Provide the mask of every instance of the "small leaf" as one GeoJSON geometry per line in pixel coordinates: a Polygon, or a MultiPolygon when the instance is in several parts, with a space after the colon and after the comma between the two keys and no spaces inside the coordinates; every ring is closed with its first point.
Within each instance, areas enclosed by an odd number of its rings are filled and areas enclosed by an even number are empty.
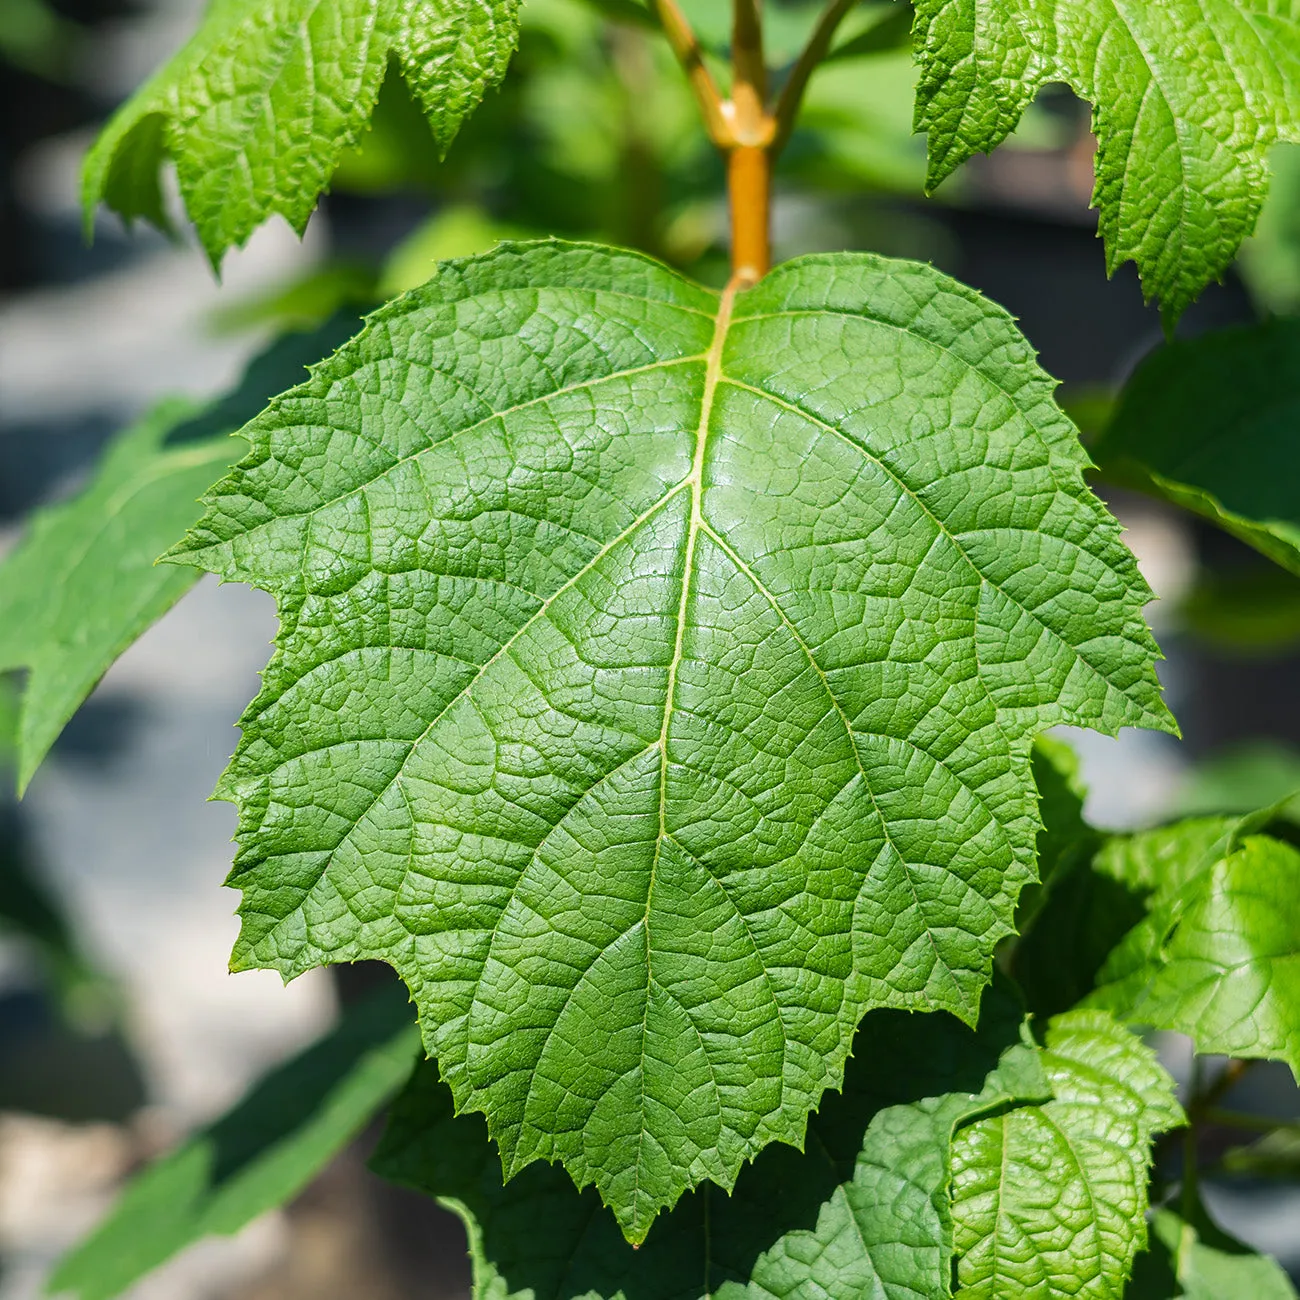
{"type": "Polygon", "coordinates": [[[916,129],[928,131],[931,187],[975,152],[990,151],[1009,135],[1041,86],[1062,81],[1094,105],[1093,122],[1098,141],[1095,198],[1111,271],[1128,259],[1137,262],[1147,296],[1161,298],[1166,319],[1174,320],[1208,281],[1221,277],[1254,224],[1267,188],[1266,150],[1278,139],[1296,139],[1300,121],[1300,16],[1291,0],[1163,0],[1159,3],[1121,4],[1113,0],[918,0],[913,38],[922,73],[917,95],[916,129]]]}
{"type": "Polygon", "coordinates": [[[580,1186],[594,1181],[634,1241],[687,1188],[708,1178],[729,1188],[741,1165],[771,1141],[798,1142],[823,1090],[837,1086],[854,1029],[871,1006],[948,1010],[972,1020],[1020,887],[1032,877],[1037,816],[1028,756],[1033,733],[1055,723],[1166,726],[1141,607],[1148,595],[1113,521],[1082,483],[1083,451],[1008,316],[929,267],[851,254],[787,262],[745,294],[720,298],[642,257],[584,246],[534,243],[443,265],[433,281],[373,315],[362,334],[244,431],[255,450],[213,493],[208,514],[176,556],[275,593],[282,623],[278,646],[219,791],[242,810],[233,883],[245,892],[235,965],[297,973],[324,961],[389,960],[413,988],[428,1046],[462,1109],[484,1110],[511,1175],[535,1159],[562,1160],[580,1186]]]}
{"type": "Polygon", "coordinates": [[[261,222],[276,212],[301,232],[344,152],[357,141],[374,107],[388,62],[395,62],[425,113],[439,149],[445,153],[465,117],[503,74],[517,39],[517,0],[434,0],[213,0],[196,35],[116,113],[87,157],[82,183],[87,223],[102,200],[128,220],[139,216],[165,227],[158,172],[165,157],[174,159],[186,208],[214,266],[227,248],[242,245],[261,222]]]}
{"type": "Polygon", "coordinates": [[[1129,1022],[1182,1032],[1193,1038],[1200,1053],[1284,1060],[1300,1075],[1300,851],[1287,843],[1253,834],[1237,849],[1163,900],[1114,952],[1101,973],[1102,984],[1089,1003],[1111,1009],[1129,1022]]]}
{"type": "Polygon", "coordinates": [[[182,1249],[206,1235],[232,1235],[258,1215],[292,1198],[355,1134],[400,1085],[418,1048],[418,1035],[404,990],[389,987],[349,1009],[336,1030],[263,1079],[232,1111],[131,1181],[107,1219],[59,1264],[46,1289],[53,1296],[71,1294],[79,1300],[108,1300],[182,1249]]]}
{"type": "Polygon", "coordinates": [[[251,363],[237,390],[205,409],[186,401],[167,401],[112,443],[93,482],[76,499],[36,513],[26,537],[0,565],[0,671],[28,668],[16,731],[18,788],[24,789],[64,726],[114,660],[198,581],[197,570],[154,563],[159,555],[200,518],[199,496],[246,448],[228,436],[260,408],[268,395],[297,379],[306,363],[343,338],[356,319],[341,317],[311,333],[285,336],[251,363]]]}
{"type": "Polygon", "coordinates": [[[1300,574],[1300,444],[1295,432],[1300,418],[1300,320],[1279,319],[1246,328],[1223,331],[1165,345],[1146,358],[1124,389],[1115,416],[1092,451],[1104,474],[1203,516],[1294,573],[1300,574]]]}
{"type": "Polygon", "coordinates": [[[1273,1130],[1249,1145],[1230,1148],[1223,1154],[1222,1165],[1227,1172],[1255,1177],[1274,1177],[1292,1180],[1300,1179],[1300,1127],[1293,1125],[1273,1130]]]}
{"type": "Polygon", "coordinates": [[[953,1212],[959,1258],[957,1300],[1001,1300],[1009,1295],[1067,1296],[1090,1300],[1120,1300],[1134,1257],[1144,1245],[1150,1142],[1155,1133],[1184,1123],[1171,1080],[1147,1047],[1103,1013],[1073,1011],[1051,1021],[1042,1062],[1054,1096],[1042,1106],[1021,1107],[971,1125],[958,1133],[953,1152],[953,1212]]]}
{"type": "Polygon", "coordinates": [[[1296,1300],[1296,1290],[1276,1260],[1260,1254],[1229,1235],[1212,1222],[1198,1199],[1188,1210],[1186,1206],[1158,1210],[1153,1217],[1151,1227],[1152,1244],[1150,1254],[1139,1258],[1124,1300],[1296,1300]]]}
{"type": "Polygon", "coordinates": [[[478,1115],[454,1115],[452,1096],[432,1061],[422,1063],[391,1111],[389,1125],[371,1164],[380,1174],[437,1197],[463,1217],[469,1230],[476,1297],[516,1300],[764,1300],[819,1296],[875,1296],[904,1300],[945,1294],[952,1263],[947,1191],[949,1152],[954,1125],[1018,1100],[1040,1100],[1049,1094],[1034,1051],[1020,1042],[1018,1007],[996,990],[987,994],[978,1034],[945,1015],[914,1017],[887,1011],[871,1013],[860,1034],[865,1049],[850,1061],[843,1094],[830,1094],[810,1121],[804,1153],[776,1144],[743,1170],[730,1197],[706,1184],[659,1220],[640,1251],[628,1246],[592,1188],[580,1193],[558,1167],[534,1165],[503,1186],[500,1166],[478,1115]]]}

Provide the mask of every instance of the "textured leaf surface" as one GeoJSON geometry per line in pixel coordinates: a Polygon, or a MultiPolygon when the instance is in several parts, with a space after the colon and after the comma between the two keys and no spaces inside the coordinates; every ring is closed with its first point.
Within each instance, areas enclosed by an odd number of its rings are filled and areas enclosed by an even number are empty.
{"type": "Polygon", "coordinates": [[[1130,3],[1120,0],[918,0],[914,44],[922,70],[917,99],[917,128],[928,131],[931,185],[937,184],[967,157],[1001,144],[1042,85],[1062,81],[1094,105],[1093,123],[1098,140],[1095,198],[1111,270],[1130,258],[1137,263],[1148,296],[1160,297],[1167,317],[1176,317],[1206,283],[1222,274],[1253,227],[1267,187],[1266,150],[1278,139],[1296,139],[1300,118],[1300,11],[1294,0],[1163,0],[1159,3],[1130,3]]]}
{"type": "Polygon", "coordinates": [[[1103,984],[1090,1002],[1111,1009],[1129,1021],[1182,1032],[1193,1038],[1200,1052],[1284,1060],[1300,1076],[1300,850],[1266,836],[1249,836],[1240,847],[1163,900],[1112,955],[1101,974],[1103,984]]]}
{"type": "Polygon", "coordinates": [[[389,988],[354,1006],[330,1035],[266,1077],[231,1112],[135,1178],[103,1224],[59,1264],[48,1285],[50,1295],[74,1295],[79,1300],[107,1300],[185,1247],[209,1234],[231,1235],[260,1214],[290,1199],[351,1139],[406,1078],[420,1041],[405,991],[389,988]]]}
{"type": "Polygon", "coordinates": [[[1151,1253],[1138,1259],[1126,1300],[1295,1300],[1296,1291],[1278,1262],[1253,1250],[1214,1225],[1198,1201],[1186,1212],[1167,1208],[1157,1211],[1151,1222],[1151,1253]]]}
{"type": "Polygon", "coordinates": [[[805,1153],[774,1145],[741,1173],[731,1197],[706,1184],[660,1220],[639,1252],[628,1246],[592,1188],[579,1193],[561,1169],[536,1164],[505,1185],[479,1115],[454,1116],[451,1095],[432,1062],[422,1063],[391,1112],[389,1127],[372,1162],[379,1173],[442,1199],[463,1217],[469,1231],[477,1297],[509,1300],[766,1300],[805,1297],[871,1296],[899,1300],[945,1295],[951,1270],[951,1223],[948,1211],[949,1151],[954,1125],[1017,1100],[1039,1101],[1049,1094],[1035,1051],[1019,1041],[1020,1010],[1003,994],[987,993],[977,1034],[945,1015],[916,1017],[888,1010],[870,1014],[859,1033],[864,1048],[849,1061],[843,1094],[830,1094],[810,1121],[805,1153]]]}
{"type": "Polygon", "coordinates": [[[1037,815],[1027,753],[1033,732],[1053,723],[1165,725],[1140,607],[1148,595],[1112,521],[1081,483],[1082,451],[1009,317],[928,267],[851,254],[789,262],[742,296],[719,298],[643,258],[590,247],[538,244],[444,265],[435,280],[373,316],[363,334],[245,430],[255,450],[219,488],[180,556],[278,596],[282,634],[220,791],[242,809],[233,883],[245,892],[235,963],[295,973],[323,962],[382,957],[411,984],[429,1048],[462,1108],[485,1110],[510,1174],[537,1158],[561,1159],[581,1186],[594,1181],[634,1239],[687,1187],[707,1178],[730,1187],[741,1164],[772,1140],[800,1141],[807,1112],[840,1075],[860,1015],[877,1004],[975,1015],[993,949],[1032,870],[1037,815]]]}
{"type": "Polygon", "coordinates": [[[1070,1011],[1049,1023],[1042,1063],[1054,1093],[1052,1101],[979,1121],[959,1132],[953,1148],[953,1213],[958,1253],[958,1300],[999,1300],[1012,1295],[1120,1300],[1134,1257],[1146,1240],[1147,1179],[1152,1134],[1183,1123],[1172,1081],[1146,1046],[1104,1014],[1070,1011]]]}
{"type": "Polygon", "coordinates": [[[414,98],[423,106],[438,146],[444,151],[481,96],[502,77],[517,37],[517,0],[213,0],[196,35],[115,114],[86,160],[82,190],[88,221],[101,200],[129,220],[138,216],[166,225],[158,173],[165,156],[174,159],[186,208],[214,265],[228,247],[242,245],[261,222],[276,212],[301,232],[345,150],[355,143],[372,113],[389,60],[397,64],[414,98]]]}
{"type": "Polygon", "coordinates": [[[1093,452],[1105,473],[1202,515],[1293,572],[1300,573],[1300,343],[1300,320],[1279,319],[1246,329],[1224,331],[1162,347],[1146,359],[1124,389],[1116,414],[1093,452]]]}
{"type": "Polygon", "coordinates": [[[168,401],[112,443],[92,484],[73,500],[36,514],[26,537],[0,565],[0,671],[27,668],[16,732],[18,786],[24,788],[63,728],[112,662],[196,582],[196,570],[154,563],[202,515],[199,497],[247,448],[228,436],[260,409],[270,395],[299,378],[305,365],[346,338],[356,319],[343,316],[309,332],[284,336],[251,362],[237,389],[205,409],[181,400],[168,401]]]}

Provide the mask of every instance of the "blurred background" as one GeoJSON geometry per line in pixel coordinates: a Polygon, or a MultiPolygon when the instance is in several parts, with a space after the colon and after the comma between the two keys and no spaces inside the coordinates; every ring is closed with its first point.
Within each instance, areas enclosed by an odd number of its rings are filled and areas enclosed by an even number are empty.
{"type": "MultiPolygon", "coordinates": [[[[502,89],[490,95],[442,163],[398,79],[386,83],[372,129],[343,165],[302,241],[275,221],[224,262],[220,284],[195,244],[95,215],[93,244],[84,242],[77,197],[79,161],[106,114],[193,31],[199,0],[0,0],[0,555],[20,536],[26,513],[82,485],[107,439],[164,394],[219,395],[274,335],[365,307],[427,278],[435,261],[534,234],[592,237],[643,248],[712,284],[726,278],[722,171],[694,120],[694,108],[636,0],[525,0],[522,46],[502,89]]],[[[284,988],[272,973],[226,974],[236,896],[220,887],[230,861],[233,809],[205,801],[235,741],[234,720],[254,692],[276,624],[268,596],[206,579],[112,668],[18,804],[7,775],[0,790],[0,1300],[35,1298],[54,1259],[94,1223],[131,1170],[231,1104],[257,1075],[313,1038],[383,971],[315,971],[284,988]]],[[[1085,434],[1100,427],[1116,388],[1162,334],[1129,266],[1108,281],[1089,203],[1092,150],[1087,106],[1049,86],[1006,148],[968,165],[931,200],[922,198],[923,143],[910,133],[912,80],[905,5],[863,5],[812,86],[804,119],[779,169],[774,215],[776,256],[847,247],[927,259],[985,292],[1016,314],[1085,434]]],[[[1149,613],[1167,656],[1163,675],[1185,737],[1070,735],[1082,758],[1092,821],[1107,827],[1136,827],[1183,812],[1253,808],[1300,786],[1300,582],[1191,517],[1105,489],[1160,600],[1149,613]]],[[[288,1208],[184,1254],[129,1293],[140,1300],[403,1300],[468,1294],[463,1231],[448,1213],[365,1172],[368,1134],[288,1208]]],[[[1235,271],[1188,312],[1179,333],[1193,334],[1300,308],[1300,162],[1279,151],[1270,206],[1235,271]]],[[[1224,1226],[1300,1272],[1300,1200],[1245,1180],[1222,1177],[1205,1194],[1224,1226]]],[[[1286,1067],[1263,1065],[1233,1097],[1233,1105],[1285,1116],[1300,1110],[1286,1067]]],[[[771,3],[769,46],[776,63],[796,52],[815,12],[806,5],[771,3]]],[[[702,0],[687,6],[707,46],[726,42],[726,6],[702,0]]],[[[1186,1072],[1186,1045],[1168,1041],[1167,1061],[1186,1072]]],[[[13,700],[0,693],[0,732],[13,700]]]]}

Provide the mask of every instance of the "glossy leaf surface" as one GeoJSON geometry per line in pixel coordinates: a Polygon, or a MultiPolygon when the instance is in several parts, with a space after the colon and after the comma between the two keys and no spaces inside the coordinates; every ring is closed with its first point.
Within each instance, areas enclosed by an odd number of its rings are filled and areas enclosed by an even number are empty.
{"type": "Polygon", "coordinates": [[[773,1140],[800,1142],[807,1112],[835,1085],[861,1014],[877,1005],[975,1015],[992,952],[1032,871],[1037,818],[1028,751],[1034,732],[1053,724],[1166,726],[1141,607],[1148,594],[1113,521],[1082,483],[1083,452],[1006,314],[928,267],[848,254],[787,262],[746,294],[719,297],[640,257],[592,247],[535,244],[443,266],[434,280],[371,317],[365,332],[244,430],[254,451],[212,494],[208,514],[176,556],[276,594],[282,634],[219,792],[241,807],[234,884],[244,892],[235,965],[295,973],[325,962],[384,958],[412,987],[429,1047],[462,1108],[484,1110],[511,1174],[537,1158],[562,1160],[580,1186],[594,1181],[633,1240],[686,1189],[707,1178],[730,1187],[742,1162],[773,1140]]]}

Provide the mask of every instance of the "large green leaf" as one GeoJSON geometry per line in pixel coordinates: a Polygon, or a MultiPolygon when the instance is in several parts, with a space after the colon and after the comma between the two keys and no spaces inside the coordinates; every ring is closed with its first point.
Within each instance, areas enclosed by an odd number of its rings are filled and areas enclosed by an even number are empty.
{"type": "Polygon", "coordinates": [[[953,1212],[958,1252],[958,1300],[1001,1300],[1008,1296],[1077,1297],[1086,1300],[1119,1300],[1135,1256],[1146,1240],[1147,1179],[1152,1134],[1183,1123],[1172,1082],[1149,1048],[1107,1016],[1096,1012],[1072,1012],[1056,1017],[1048,1027],[1043,1064],[1054,1094],[1051,1101],[978,1121],[959,1133],[953,1147],[953,1212]]]}
{"type": "Polygon", "coordinates": [[[1113,953],[1101,973],[1102,985],[1090,1000],[1135,1023],[1184,1032],[1193,1038],[1200,1052],[1284,1060],[1300,1076],[1300,850],[1267,836],[1251,835],[1238,848],[1161,900],[1113,953]]]}
{"type": "Polygon", "coordinates": [[[1215,1225],[1198,1199],[1184,1193],[1180,1207],[1159,1209],[1151,1219],[1152,1251],[1138,1259],[1125,1300],[1296,1300],[1296,1291],[1278,1262],[1251,1249],[1215,1225]]]}
{"type": "Polygon", "coordinates": [[[301,232],[345,150],[356,142],[372,113],[389,60],[397,64],[413,96],[422,105],[439,148],[444,152],[486,89],[500,81],[517,38],[517,0],[213,0],[196,35],[117,112],[86,159],[82,192],[88,221],[101,200],[129,219],[141,217],[166,225],[158,173],[165,156],[174,159],[186,208],[214,265],[228,247],[242,245],[261,222],[276,212],[301,232]]]}
{"type": "Polygon", "coordinates": [[[1300,402],[1300,320],[1278,319],[1248,328],[1219,332],[1166,345],[1147,358],[1126,386],[1113,419],[1093,452],[1105,474],[1202,515],[1295,573],[1300,573],[1300,402]]]}
{"type": "Polygon", "coordinates": [[[1278,139],[1297,139],[1300,116],[1300,9],[1294,0],[1162,0],[1157,4],[1110,0],[917,0],[914,45],[922,72],[917,99],[917,128],[928,131],[931,186],[938,183],[971,154],[992,149],[1008,136],[1039,89],[1048,82],[1064,82],[1093,104],[1098,145],[1095,198],[1111,270],[1129,258],[1137,262],[1147,294],[1161,298],[1167,318],[1175,318],[1207,282],[1222,275],[1255,223],[1267,186],[1266,151],[1278,139]]]}
{"type": "Polygon", "coordinates": [[[561,1159],[581,1186],[594,1181],[634,1240],[688,1185],[733,1182],[740,1165],[772,1140],[800,1141],[808,1111],[839,1080],[853,1031],[870,1006],[952,1011],[971,1020],[1021,886],[1032,877],[1037,816],[1028,755],[1033,732],[1054,723],[1166,726],[1141,607],[1148,594],[1115,525],[1082,482],[1083,452],[1008,316],[927,266],[845,254],[789,262],[743,295],[719,297],[638,256],[580,245],[532,244],[442,266],[434,280],[372,316],[364,333],[243,431],[255,450],[222,485],[178,557],[275,593],[282,633],[219,793],[241,807],[233,883],[244,891],[235,966],[296,971],[368,956],[390,961],[413,988],[428,1045],[461,1108],[484,1110],[511,1174],[536,1158],[561,1159]]]}
{"type": "Polygon", "coordinates": [[[201,516],[200,494],[247,449],[229,435],[259,410],[270,395],[299,378],[306,363],[338,344],[355,325],[355,318],[343,315],[310,332],[285,335],[252,361],[236,389],[205,408],[180,400],[166,401],[112,443],[92,483],[77,498],[36,514],[26,537],[0,565],[0,670],[29,669],[21,698],[16,735],[18,787],[24,789],[60,732],[112,662],[196,582],[195,570],[155,564],[156,558],[201,516]]]}
{"type": "Polygon", "coordinates": [[[292,1198],[361,1128],[406,1078],[420,1042],[409,1002],[401,989],[387,988],[349,1009],[335,1031],[263,1079],[232,1111],[134,1178],[106,1220],[59,1264],[48,1285],[50,1295],[72,1294],[79,1300],[107,1300],[188,1245],[207,1235],[232,1235],[258,1215],[292,1198]]]}
{"type": "Polygon", "coordinates": [[[950,1143],[955,1125],[1012,1102],[1049,1096],[1036,1052],[1019,1041],[1020,1010],[999,992],[986,994],[978,1034],[945,1015],[914,1017],[891,1011],[874,1012],[859,1031],[864,1047],[848,1064],[843,1094],[830,1094],[811,1119],[803,1154],[783,1145],[772,1146],[742,1172],[730,1197],[706,1184],[661,1219],[640,1251],[628,1246],[592,1188],[579,1192],[560,1168],[535,1164],[506,1185],[479,1115],[454,1115],[452,1096],[432,1061],[421,1064],[391,1112],[389,1126],[372,1163],[379,1173],[442,1199],[466,1221],[479,1300],[766,1300],[778,1298],[872,1296],[900,1300],[946,1295],[952,1255],[948,1192],[950,1143]]]}

